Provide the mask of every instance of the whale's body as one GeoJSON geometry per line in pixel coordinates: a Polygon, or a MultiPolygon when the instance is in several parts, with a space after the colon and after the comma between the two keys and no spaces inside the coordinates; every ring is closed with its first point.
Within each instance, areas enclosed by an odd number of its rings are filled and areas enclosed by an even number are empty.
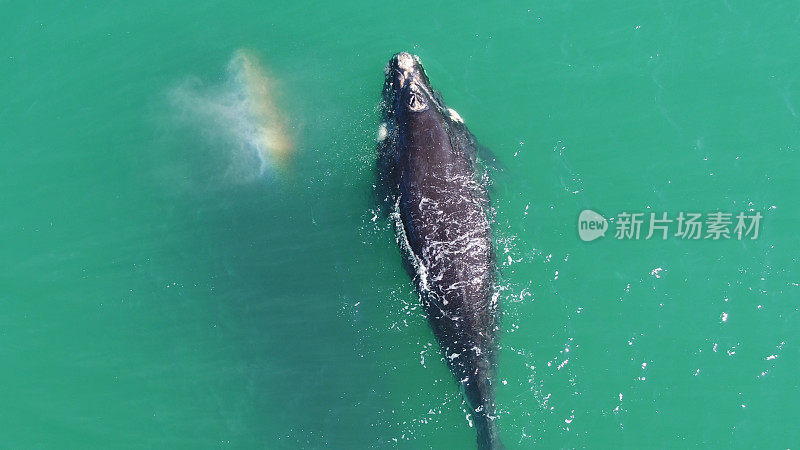
{"type": "Polygon", "coordinates": [[[446,107],[440,95],[432,88],[417,56],[399,52],[386,66],[386,80],[383,93],[383,122],[379,131],[378,150],[382,181],[387,189],[386,198],[393,207],[398,239],[409,271],[420,294],[431,327],[439,343],[451,372],[462,387],[471,409],[478,435],[478,448],[500,448],[494,417],[496,413],[492,383],[495,362],[497,323],[496,267],[488,209],[485,172],[478,169],[474,139],[456,112],[446,107]]]}

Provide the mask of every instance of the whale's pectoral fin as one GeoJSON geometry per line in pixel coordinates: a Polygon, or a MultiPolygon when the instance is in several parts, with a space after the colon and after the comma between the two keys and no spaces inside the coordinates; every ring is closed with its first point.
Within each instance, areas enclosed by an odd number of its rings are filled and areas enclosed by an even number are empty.
{"type": "Polygon", "coordinates": [[[450,109],[450,116],[448,121],[449,133],[453,148],[462,153],[475,164],[479,159],[482,164],[488,168],[501,171],[506,168],[490,148],[480,143],[467,128],[463,121],[454,110],[450,109]]]}
{"type": "Polygon", "coordinates": [[[497,156],[495,152],[488,147],[477,142],[476,143],[476,152],[481,161],[484,165],[497,171],[505,171],[506,166],[497,156]]]}

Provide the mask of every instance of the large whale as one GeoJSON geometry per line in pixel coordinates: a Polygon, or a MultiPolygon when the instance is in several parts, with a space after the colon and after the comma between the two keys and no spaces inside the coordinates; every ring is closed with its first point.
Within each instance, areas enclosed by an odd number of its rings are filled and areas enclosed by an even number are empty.
{"type": "Polygon", "coordinates": [[[393,56],[386,66],[378,147],[379,184],[385,187],[384,198],[393,209],[398,242],[408,269],[419,293],[431,327],[439,343],[448,366],[461,387],[470,406],[480,449],[502,448],[498,437],[493,389],[498,324],[497,291],[495,285],[496,267],[490,223],[485,170],[481,170],[477,160],[475,140],[458,114],[446,106],[441,96],[433,88],[417,56],[403,52],[393,56]]]}

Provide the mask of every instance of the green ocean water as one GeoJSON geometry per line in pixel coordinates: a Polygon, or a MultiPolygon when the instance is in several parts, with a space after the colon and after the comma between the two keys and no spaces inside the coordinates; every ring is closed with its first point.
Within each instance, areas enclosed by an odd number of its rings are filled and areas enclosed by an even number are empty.
{"type": "Polygon", "coordinates": [[[389,220],[376,215],[372,186],[383,66],[393,53],[405,50],[419,54],[434,85],[497,159],[491,189],[501,280],[503,313],[497,396],[501,437],[508,448],[790,448],[799,444],[800,392],[798,234],[800,187],[800,6],[792,2],[730,1],[699,2],[358,3],[264,2],[0,2],[0,399],[0,448],[474,448],[475,438],[460,393],[443,363],[402,264],[389,220]],[[590,243],[579,239],[577,217],[584,208],[612,217],[621,212],[761,213],[758,239],[615,239],[612,233],[590,243]],[[248,119],[235,109],[237,84],[228,67],[237,49],[250,50],[276,84],[276,103],[290,121],[295,152],[288,168],[262,167],[246,140],[248,119]]]}

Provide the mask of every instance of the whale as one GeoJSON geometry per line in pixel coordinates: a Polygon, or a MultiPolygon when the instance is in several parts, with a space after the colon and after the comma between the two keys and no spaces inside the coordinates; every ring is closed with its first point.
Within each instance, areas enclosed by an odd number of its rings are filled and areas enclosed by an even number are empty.
{"type": "Polygon", "coordinates": [[[462,390],[477,432],[477,443],[480,450],[503,448],[499,439],[494,391],[499,316],[496,265],[490,216],[490,205],[487,189],[488,175],[477,154],[478,145],[459,114],[446,105],[440,93],[434,90],[418,56],[402,51],[392,56],[384,70],[385,77],[381,105],[381,119],[377,139],[377,166],[379,194],[394,222],[397,239],[406,269],[413,280],[431,329],[441,349],[442,357],[462,390]]]}

